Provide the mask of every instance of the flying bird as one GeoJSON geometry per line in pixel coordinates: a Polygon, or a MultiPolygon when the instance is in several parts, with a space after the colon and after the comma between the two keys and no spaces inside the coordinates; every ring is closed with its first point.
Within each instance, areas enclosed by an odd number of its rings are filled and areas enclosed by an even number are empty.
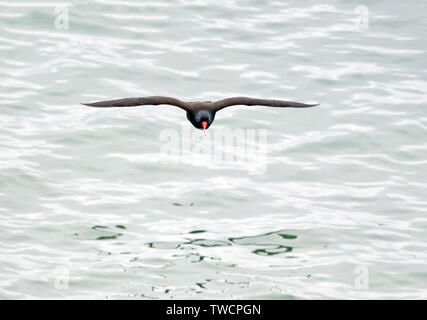
{"type": "Polygon", "coordinates": [[[202,130],[206,133],[206,129],[208,129],[214,120],[216,112],[224,108],[236,105],[259,106],[277,107],[284,108],[286,107],[299,108],[313,107],[319,104],[307,104],[296,102],[277,100],[261,99],[245,97],[234,97],[216,101],[214,102],[209,101],[199,102],[185,102],[175,98],[160,96],[148,96],[150,97],[127,98],[108,101],[104,101],[92,103],[81,103],[84,105],[92,107],[99,107],[103,108],[110,107],[132,107],[144,105],[172,105],[180,108],[186,111],[188,120],[197,128],[202,130]]]}

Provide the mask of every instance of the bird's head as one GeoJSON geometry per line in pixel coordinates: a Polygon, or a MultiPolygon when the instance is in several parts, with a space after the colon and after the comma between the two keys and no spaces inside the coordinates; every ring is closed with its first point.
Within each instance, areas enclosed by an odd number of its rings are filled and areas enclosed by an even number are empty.
{"type": "Polygon", "coordinates": [[[205,130],[205,134],[206,133],[206,129],[208,129],[214,119],[214,115],[211,111],[207,110],[200,110],[194,113],[194,123],[196,127],[197,128],[205,130]]]}

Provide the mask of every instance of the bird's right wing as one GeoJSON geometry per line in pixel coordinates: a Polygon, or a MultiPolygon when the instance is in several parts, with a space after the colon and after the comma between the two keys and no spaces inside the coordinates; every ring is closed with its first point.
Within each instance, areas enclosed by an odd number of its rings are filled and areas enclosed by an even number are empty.
{"type": "Polygon", "coordinates": [[[176,106],[183,109],[187,111],[189,110],[189,105],[181,100],[169,97],[159,96],[151,96],[149,97],[127,98],[108,101],[104,101],[92,103],[81,103],[84,105],[94,107],[99,107],[103,108],[108,107],[131,107],[145,105],[159,105],[166,104],[176,106]]]}

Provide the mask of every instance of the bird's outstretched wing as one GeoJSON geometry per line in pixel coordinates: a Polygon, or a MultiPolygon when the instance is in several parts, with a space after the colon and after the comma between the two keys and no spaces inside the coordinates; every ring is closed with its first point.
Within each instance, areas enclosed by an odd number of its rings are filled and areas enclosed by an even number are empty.
{"type": "Polygon", "coordinates": [[[145,105],[157,105],[166,104],[176,106],[185,110],[189,111],[189,105],[181,100],[169,97],[159,96],[151,96],[149,97],[127,98],[108,101],[104,101],[92,103],[81,103],[84,105],[94,107],[131,107],[145,105]]]}
{"type": "Polygon", "coordinates": [[[296,102],[277,100],[261,99],[245,97],[232,97],[234,98],[229,98],[217,101],[212,104],[214,111],[217,111],[230,106],[236,105],[240,105],[257,106],[255,105],[274,107],[286,107],[299,108],[314,107],[320,104],[307,104],[296,102]]]}

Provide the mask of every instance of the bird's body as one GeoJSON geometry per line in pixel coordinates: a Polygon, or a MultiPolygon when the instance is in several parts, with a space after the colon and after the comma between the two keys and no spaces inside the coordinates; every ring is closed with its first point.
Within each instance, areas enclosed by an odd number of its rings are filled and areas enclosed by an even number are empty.
{"type": "Polygon", "coordinates": [[[143,105],[156,105],[167,104],[179,107],[187,112],[187,119],[198,129],[207,130],[214,120],[216,112],[224,108],[235,105],[243,105],[254,106],[259,105],[273,107],[287,107],[300,108],[313,107],[319,104],[307,104],[289,101],[260,99],[244,97],[235,97],[221,100],[214,102],[209,101],[199,102],[184,102],[175,98],[159,96],[150,96],[152,97],[130,98],[84,104],[85,105],[93,107],[131,107],[143,105]]]}

